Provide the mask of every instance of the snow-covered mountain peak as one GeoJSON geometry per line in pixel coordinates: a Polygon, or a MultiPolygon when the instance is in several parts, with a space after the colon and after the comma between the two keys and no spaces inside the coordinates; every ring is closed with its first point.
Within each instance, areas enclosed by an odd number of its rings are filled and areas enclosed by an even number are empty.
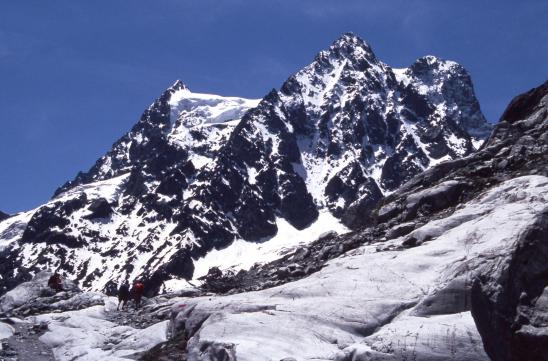
{"type": "Polygon", "coordinates": [[[327,109],[328,103],[333,107],[335,101],[338,105],[343,106],[354,99],[358,93],[368,91],[372,95],[379,92],[379,88],[386,88],[387,76],[387,67],[376,58],[370,46],[362,39],[350,32],[340,37],[327,49],[319,52],[312,63],[305,67],[287,80],[281,88],[281,94],[287,97],[283,102],[301,103],[311,118],[308,127],[317,128],[319,118],[327,109]]]}
{"type": "Polygon", "coordinates": [[[56,191],[56,195],[72,187],[82,184],[109,179],[129,172],[135,169],[160,168],[166,166],[165,159],[170,154],[170,163],[183,163],[187,160],[192,160],[193,168],[200,168],[213,157],[245,112],[259,103],[259,99],[249,99],[234,97],[224,97],[211,94],[193,93],[181,80],[177,80],[174,84],[165,90],[144,112],[133,128],[116,142],[108,153],[99,159],[87,173],[79,173],[73,181],[68,182],[56,191]],[[152,165],[158,162],[162,165],[152,165]]]}
{"type": "Polygon", "coordinates": [[[392,69],[396,79],[404,88],[405,97],[411,102],[417,105],[421,113],[428,114],[437,123],[436,118],[448,118],[471,136],[474,149],[478,149],[481,144],[489,135],[493,127],[486,120],[480,110],[480,106],[475,96],[471,78],[466,69],[456,62],[429,55],[417,59],[410,67],[402,69],[392,69]],[[424,106],[424,101],[432,105],[430,109],[424,106]]]}
{"type": "MultiPolygon", "coordinates": [[[[423,57],[418,58],[412,65],[407,68],[392,68],[393,72],[397,80],[406,86],[410,83],[417,79],[419,79],[431,85],[440,75],[443,78],[447,78],[452,74],[466,72],[464,68],[459,64],[453,61],[442,59],[432,55],[428,55],[423,57]]],[[[427,89],[423,89],[423,93],[425,93],[427,89]]]]}
{"type": "Polygon", "coordinates": [[[394,74],[399,82],[406,86],[411,83],[420,82],[422,87],[417,88],[421,94],[426,94],[430,91],[440,91],[440,86],[452,77],[470,77],[462,65],[450,60],[446,60],[432,55],[428,55],[419,58],[412,63],[408,68],[392,69],[394,74]]]}
{"type": "Polygon", "coordinates": [[[343,57],[350,60],[363,59],[365,58],[372,61],[376,59],[375,55],[372,49],[368,43],[364,40],[358,36],[350,32],[344,34],[335,41],[330,47],[328,51],[331,55],[335,55],[339,57],[343,57]]]}
{"type": "Polygon", "coordinates": [[[170,90],[175,91],[179,90],[187,88],[187,87],[182,80],[178,79],[177,79],[172,86],[167,89],[170,90]]]}
{"type": "Polygon", "coordinates": [[[63,259],[44,258],[43,264],[61,266],[77,274],[84,287],[97,289],[108,288],[122,279],[147,278],[156,288],[165,280],[193,277],[195,262],[215,249],[220,250],[235,242],[275,240],[282,223],[299,230],[310,229],[323,213],[353,228],[382,197],[433,164],[467,155],[474,149],[468,129],[474,129],[470,121],[484,122],[468,76],[450,63],[426,56],[414,66],[395,74],[389,66],[378,60],[367,43],[353,34],[345,34],[284,83],[280,90],[273,90],[261,100],[196,93],[178,80],[147,108],[139,120],[88,172],[82,173],[59,189],[55,201],[34,211],[24,241],[26,251],[23,264],[31,264],[41,253],[64,252],[71,255],[63,259]],[[88,184],[93,187],[115,178],[119,180],[115,198],[104,195],[82,197],[79,186],[88,184]],[[119,257],[125,261],[122,269],[115,268],[119,257]],[[105,261],[86,264],[86,257],[105,261]],[[404,75],[409,82],[400,81],[404,75]]]}
{"type": "Polygon", "coordinates": [[[184,86],[172,93],[168,102],[171,110],[170,119],[172,123],[178,122],[185,126],[193,126],[205,124],[214,124],[223,123],[227,121],[240,119],[247,110],[258,105],[260,99],[248,99],[236,97],[224,97],[219,95],[198,93],[191,92],[188,87],[184,86]]]}
{"type": "Polygon", "coordinates": [[[426,72],[431,71],[434,69],[442,71],[449,71],[453,68],[458,68],[460,72],[464,69],[461,65],[454,61],[442,59],[433,55],[427,55],[417,59],[410,67],[411,71],[417,74],[422,72],[426,72]]]}
{"type": "Polygon", "coordinates": [[[326,50],[320,52],[312,62],[287,80],[281,88],[279,96],[282,104],[278,113],[295,133],[301,159],[296,166],[316,204],[322,207],[327,206],[336,214],[356,202],[363,204],[363,194],[369,199],[378,199],[381,194],[395,189],[414,174],[442,161],[465,155],[477,148],[487,136],[491,128],[481,113],[469,75],[461,65],[432,56],[421,57],[407,69],[393,69],[376,58],[370,46],[356,35],[349,33],[340,37],[326,50]]]}

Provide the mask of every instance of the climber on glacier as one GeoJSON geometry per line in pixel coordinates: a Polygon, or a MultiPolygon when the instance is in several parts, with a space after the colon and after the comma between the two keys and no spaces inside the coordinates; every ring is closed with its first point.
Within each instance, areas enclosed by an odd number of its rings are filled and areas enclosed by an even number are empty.
{"type": "Polygon", "coordinates": [[[131,291],[135,304],[135,308],[139,308],[141,303],[141,299],[143,295],[144,291],[144,285],[141,281],[137,280],[134,284],[131,291]]]}
{"type": "Polygon", "coordinates": [[[122,305],[122,310],[123,310],[127,303],[130,295],[129,284],[127,281],[124,281],[119,288],[118,293],[118,299],[119,301],[117,309],[118,310],[120,309],[120,305],[122,305]]]}
{"type": "Polygon", "coordinates": [[[48,282],[48,286],[56,292],[60,292],[63,291],[62,279],[58,272],[57,271],[49,278],[48,282]]]}

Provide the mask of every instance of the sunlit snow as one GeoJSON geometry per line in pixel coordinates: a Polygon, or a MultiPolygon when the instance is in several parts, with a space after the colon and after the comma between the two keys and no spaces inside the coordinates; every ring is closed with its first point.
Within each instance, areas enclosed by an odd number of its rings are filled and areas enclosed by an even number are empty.
{"type": "Polygon", "coordinates": [[[321,212],[317,220],[307,228],[299,231],[282,218],[278,218],[276,223],[278,228],[278,233],[271,238],[260,243],[248,242],[240,239],[235,241],[225,249],[210,251],[205,257],[195,260],[195,266],[194,279],[206,275],[209,269],[214,266],[224,270],[232,270],[237,271],[242,269],[247,270],[256,263],[262,264],[279,258],[284,254],[292,250],[301,245],[309,243],[315,240],[326,232],[333,231],[340,234],[348,231],[346,227],[339,222],[341,221],[334,217],[329,212],[325,211],[321,212]]]}

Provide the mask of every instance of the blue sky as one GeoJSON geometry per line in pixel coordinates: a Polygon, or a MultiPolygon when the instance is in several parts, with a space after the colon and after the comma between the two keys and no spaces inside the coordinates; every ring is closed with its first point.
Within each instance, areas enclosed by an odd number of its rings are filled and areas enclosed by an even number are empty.
{"type": "Polygon", "coordinates": [[[429,54],[461,62],[471,73],[483,111],[489,120],[496,121],[506,105],[513,96],[541,83],[548,78],[548,0],[499,1],[399,0],[368,1],[364,0],[269,0],[154,0],[34,1],[1,1],[0,15],[0,210],[15,212],[29,209],[46,201],[56,188],[81,170],[86,170],[125,132],[137,121],[142,111],[167,87],[177,79],[183,80],[193,91],[250,97],[263,97],[270,89],[279,87],[288,76],[310,62],[318,51],[325,48],[343,32],[352,31],[368,41],[380,59],[395,67],[407,66],[420,56],[429,54]]]}

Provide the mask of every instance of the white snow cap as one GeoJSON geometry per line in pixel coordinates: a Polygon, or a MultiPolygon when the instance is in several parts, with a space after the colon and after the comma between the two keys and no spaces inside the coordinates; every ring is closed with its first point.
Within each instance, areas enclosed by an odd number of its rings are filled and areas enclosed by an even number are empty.
{"type": "Polygon", "coordinates": [[[171,110],[170,118],[173,123],[181,119],[185,124],[191,126],[209,123],[212,124],[222,123],[231,120],[240,119],[248,109],[258,106],[260,99],[248,99],[236,97],[225,97],[213,94],[197,93],[191,92],[189,88],[179,80],[171,87],[175,90],[170,97],[169,103],[171,110]]]}

